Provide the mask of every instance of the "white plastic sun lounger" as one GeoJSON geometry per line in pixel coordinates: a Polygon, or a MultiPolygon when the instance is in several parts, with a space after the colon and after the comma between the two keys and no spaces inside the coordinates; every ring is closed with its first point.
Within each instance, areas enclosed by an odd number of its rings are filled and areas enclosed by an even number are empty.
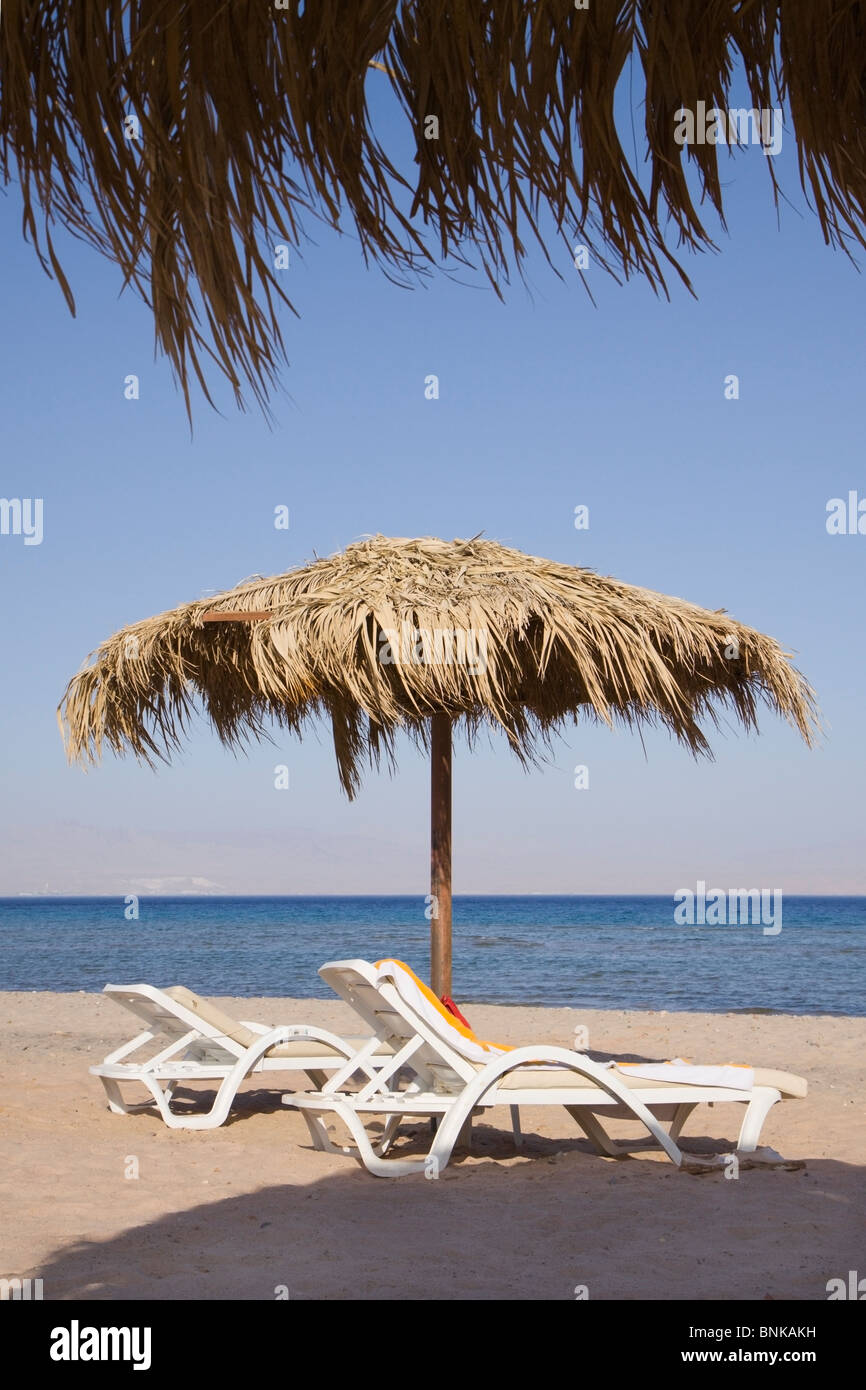
{"type": "Polygon", "coordinates": [[[317,1149],[354,1155],[376,1176],[400,1176],[421,1172],[434,1178],[445,1168],[460,1134],[475,1112],[498,1105],[510,1106],[519,1143],[519,1107],[563,1105],[600,1153],[616,1157],[645,1146],[614,1142],[596,1115],[636,1119],[678,1167],[684,1159],[676,1141],[689,1114],[700,1103],[738,1102],[746,1106],[737,1151],[754,1152],[766,1114],[779,1099],[805,1096],[806,1081],[781,1071],[676,1066],[671,1073],[679,1079],[667,1081],[594,1061],[581,1053],[548,1044],[507,1049],[483,1042],[461,1026],[406,966],[392,959],[373,965],[358,959],[325,964],[318,973],[359,1015],[394,1054],[358,1089],[348,1092],[345,1079],[335,1074],[317,1092],[285,1094],[283,1103],[302,1111],[317,1149]],[[426,1158],[386,1158],[401,1119],[439,1115],[440,1121],[426,1158]],[[339,1116],[349,1131],[355,1146],[334,1146],[322,1117],[325,1111],[339,1116]],[[417,1079],[403,1090],[392,1089],[391,1081],[401,1067],[411,1068],[417,1079]],[[384,1132],[373,1144],[363,1122],[374,1116],[386,1116],[384,1132]],[[707,1084],[707,1077],[725,1080],[728,1084],[707,1084]],[[694,1083],[680,1079],[693,1071],[694,1083]]]}
{"type": "Polygon", "coordinates": [[[256,1023],[236,1021],[208,1001],[181,986],[163,990],[144,984],[122,986],[107,984],[103,992],[141,1020],[146,1029],[89,1070],[102,1081],[113,1113],[129,1113],[131,1107],[122,1098],[120,1082],[136,1082],[147,1088],[167,1126],[175,1128],[202,1129],[217,1127],[226,1120],[241,1082],[247,1075],[276,1071],[303,1071],[314,1086],[321,1086],[330,1073],[343,1080],[358,1074],[370,1080],[388,1049],[377,1037],[346,1039],[310,1024],[268,1028],[256,1023]],[[179,1114],[171,1110],[171,1099],[178,1083],[214,1081],[220,1082],[212,1108],[207,1113],[179,1114]]]}

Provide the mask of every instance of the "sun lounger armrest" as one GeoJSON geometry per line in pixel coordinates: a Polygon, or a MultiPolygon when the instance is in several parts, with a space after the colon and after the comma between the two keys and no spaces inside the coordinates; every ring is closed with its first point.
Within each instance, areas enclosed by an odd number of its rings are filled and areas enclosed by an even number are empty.
{"type": "Polygon", "coordinates": [[[275,1031],[281,1032],[280,1042],[302,1040],[306,1038],[327,1044],[342,1055],[349,1057],[369,1040],[366,1036],[362,1040],[354,1039],[358,1046],[353,1046],[350,1041],[324,1028],[315,1025],[301,1024],[285,1026],[277,1030],[258,1023],[241,1020],[241,1025],[260,1036],[269,1035],[275,1031]]]}
{"type": "Polygon", "coordinates": [[[346,1040],[329,1030],[313,1025],[298,1024],[264,1029],[259,1025],[257,1031],[257,1038],[247,1051],[246,1055],[257,1060],[273,1047],[284,1042],[309,1040],[323,1043],[332,1048],[336,1054],[349,1059],[359,1050],[348,1044],[346,1040]]]}

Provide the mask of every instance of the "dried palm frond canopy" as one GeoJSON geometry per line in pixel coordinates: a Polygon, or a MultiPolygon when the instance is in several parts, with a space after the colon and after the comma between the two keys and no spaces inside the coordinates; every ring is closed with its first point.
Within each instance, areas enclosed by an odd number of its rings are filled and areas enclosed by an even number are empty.
{"type": "MultiPolygon", "coordinates": [[[[724,218],[717,144],[676,142],[677,109],[728,108],[741,73],[755,111],[785,107],[803,182],[829,244],[863,244],[866,203],[866,25],[862,0],[595,0],[580,9],[570,0],[70,0],[3,0],[0,28],[0,174],[21,180],[25,231],[75,307],[51,238],[52,225],[63,225],[107,254],[153,310],[158,344],[167,354],[188,398],[191,373],[206,391],[208,358],[225,374],[241,404],[248,389],[264,406],[284,353],[277,312],[287,278],[275,264],[274,244],[299,245],[304,214],[355,227],[364,254],[399,276],[437,258],[478,256],[492,281],[500,285],[535,237],[550,255],[551,238],[578,236],[597,262],[617,275],[643,274],[658,291],[670,269],[687,278],[664,240],[667,226],[688,250],[713,244],[697,210],[704,199],[724,218]],[[410,126],[416,149],[413,169],[395,166],[371,126],[368,83],[390,85],[410,126]],[[627,132],[619,131],[614,108],[616,92],[628,92],[627,132]]],[[[765,161],[774,197],[778,193],[771,157],[765,161]]]]}
{"type": "Polygon", "coordinates": [[[719,613],[482,540],[394,539],[376,536],[288,574],[247,582],[217,597],[200,600],[124,629],[102,644],[91,663],[72,679],[61,704],[60,717],[71,759],[97,760],[105,746],[153,761],[175,750],[198,704],[226,745],[235,746],[266,733],[270,721],[296,732],[317,716],[330,719],[341,781],[350,798],[356,791],[364,762],[393,757],[395,736],[403,729],[431,751],[431,978],[437,994],[451,994],[451,766],[453,726],[462,726],[471,738],[484,725],[500,728],[521,760],[531,761],[555,730],[582,715],[609,724],[664,725],[695,754],[710,752],[701,721],[717,721],[726,707],[748,728],[754,728],[762,701],[783,716],[810,742],[817,722],[813,694],[774,640],[719,613]]]}
{"type": "Polygon", "coordinates": [[[70,683],[60,710],[72,759],[97,760],[105,746],[118,753],[128,750],[151,762],[175,750],[198,704],[225,744],[236,745],[265,733],[270,720],[297,732],[311,718],[326,717],[332,725],[339,775],[349,796],[356,791],[364,762],[392,756],[396,732],[406,730],[427,744],[431,716],[443,714],[473,735],[484,724],[502,729],[517,756],[531,761],[549,735],[581,713],[606,723],[661,724],[698,755],[710,751],[700,723],[727,708],[747,727],[755,727],[761,702],[788,718],[808,742],[815,724],[811,691],[774,640],[716,612],[570,566],[539,559],[485,540],[394,539],[377,536],[282,576],[253,579],[217,597],[199,600],[130,626],[108,639],[70,683]]]}

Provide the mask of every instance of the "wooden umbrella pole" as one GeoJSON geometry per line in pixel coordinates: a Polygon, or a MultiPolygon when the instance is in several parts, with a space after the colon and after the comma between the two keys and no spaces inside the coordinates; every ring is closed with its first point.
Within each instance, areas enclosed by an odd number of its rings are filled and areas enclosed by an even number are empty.
{"type": "Polygon", "coordinates": [[[431,719],[431,978],[433,992],[439,997],[451,994],[452,939],[451,845],[452,793],[452,742],[450,717],[444,714],[434,714],[431,719]]]}

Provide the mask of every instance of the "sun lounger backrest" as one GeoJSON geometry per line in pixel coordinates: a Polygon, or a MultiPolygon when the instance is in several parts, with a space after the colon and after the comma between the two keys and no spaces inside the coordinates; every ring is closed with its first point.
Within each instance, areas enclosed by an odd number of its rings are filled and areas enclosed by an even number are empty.
{"type": "Polygon", "coordinates": [[[455,1047],[446,1022],[424,1016],[417,1000],[412,1003],[411,990],[401,993],[396,986],[388,962],[383,970],[361,959],[327,963],[318,973],[364,1020],[373,1032],[396,1051],[415,1038],[423,1040],[408,1064],[427,1085],[439,1091],[459,1092],[476,1073],[475,1066],[455,1047]]]}
{"type": "Polygon", "coordinates": [[[226,1014],[215,1005],[183,986],[174,986],[164,991],[168,996],[182,1005],[217,1030],[220,1034],[230,1038],[244,1048],[251,1046],[256,1040],[256,1035],[253,1031],[226,1014]]]}
{"type": "Polygon", "coordinates": [[[253,1033],[183,986],[176,986],[164,991],[146,984],[119,986],[108,984],[103,991],[137,1017],[155,1037],[172,1041],[194,1031],[211,1041],[213,1060],[235,1060],[256,1037],[253,1033]]]}
{"type": "Polygon", "coordinates": [[[457,1018],[404,962],[391,958],[377,962],[375,968],[380,981],[389,980],[395,987],[400,997],[413,1011],[413,1016],[421,1016],[439,1038],[466,1060],[485,1064],[493,1058],[511,1049],[479,1038],[470,1026],[457,1018]]]}

